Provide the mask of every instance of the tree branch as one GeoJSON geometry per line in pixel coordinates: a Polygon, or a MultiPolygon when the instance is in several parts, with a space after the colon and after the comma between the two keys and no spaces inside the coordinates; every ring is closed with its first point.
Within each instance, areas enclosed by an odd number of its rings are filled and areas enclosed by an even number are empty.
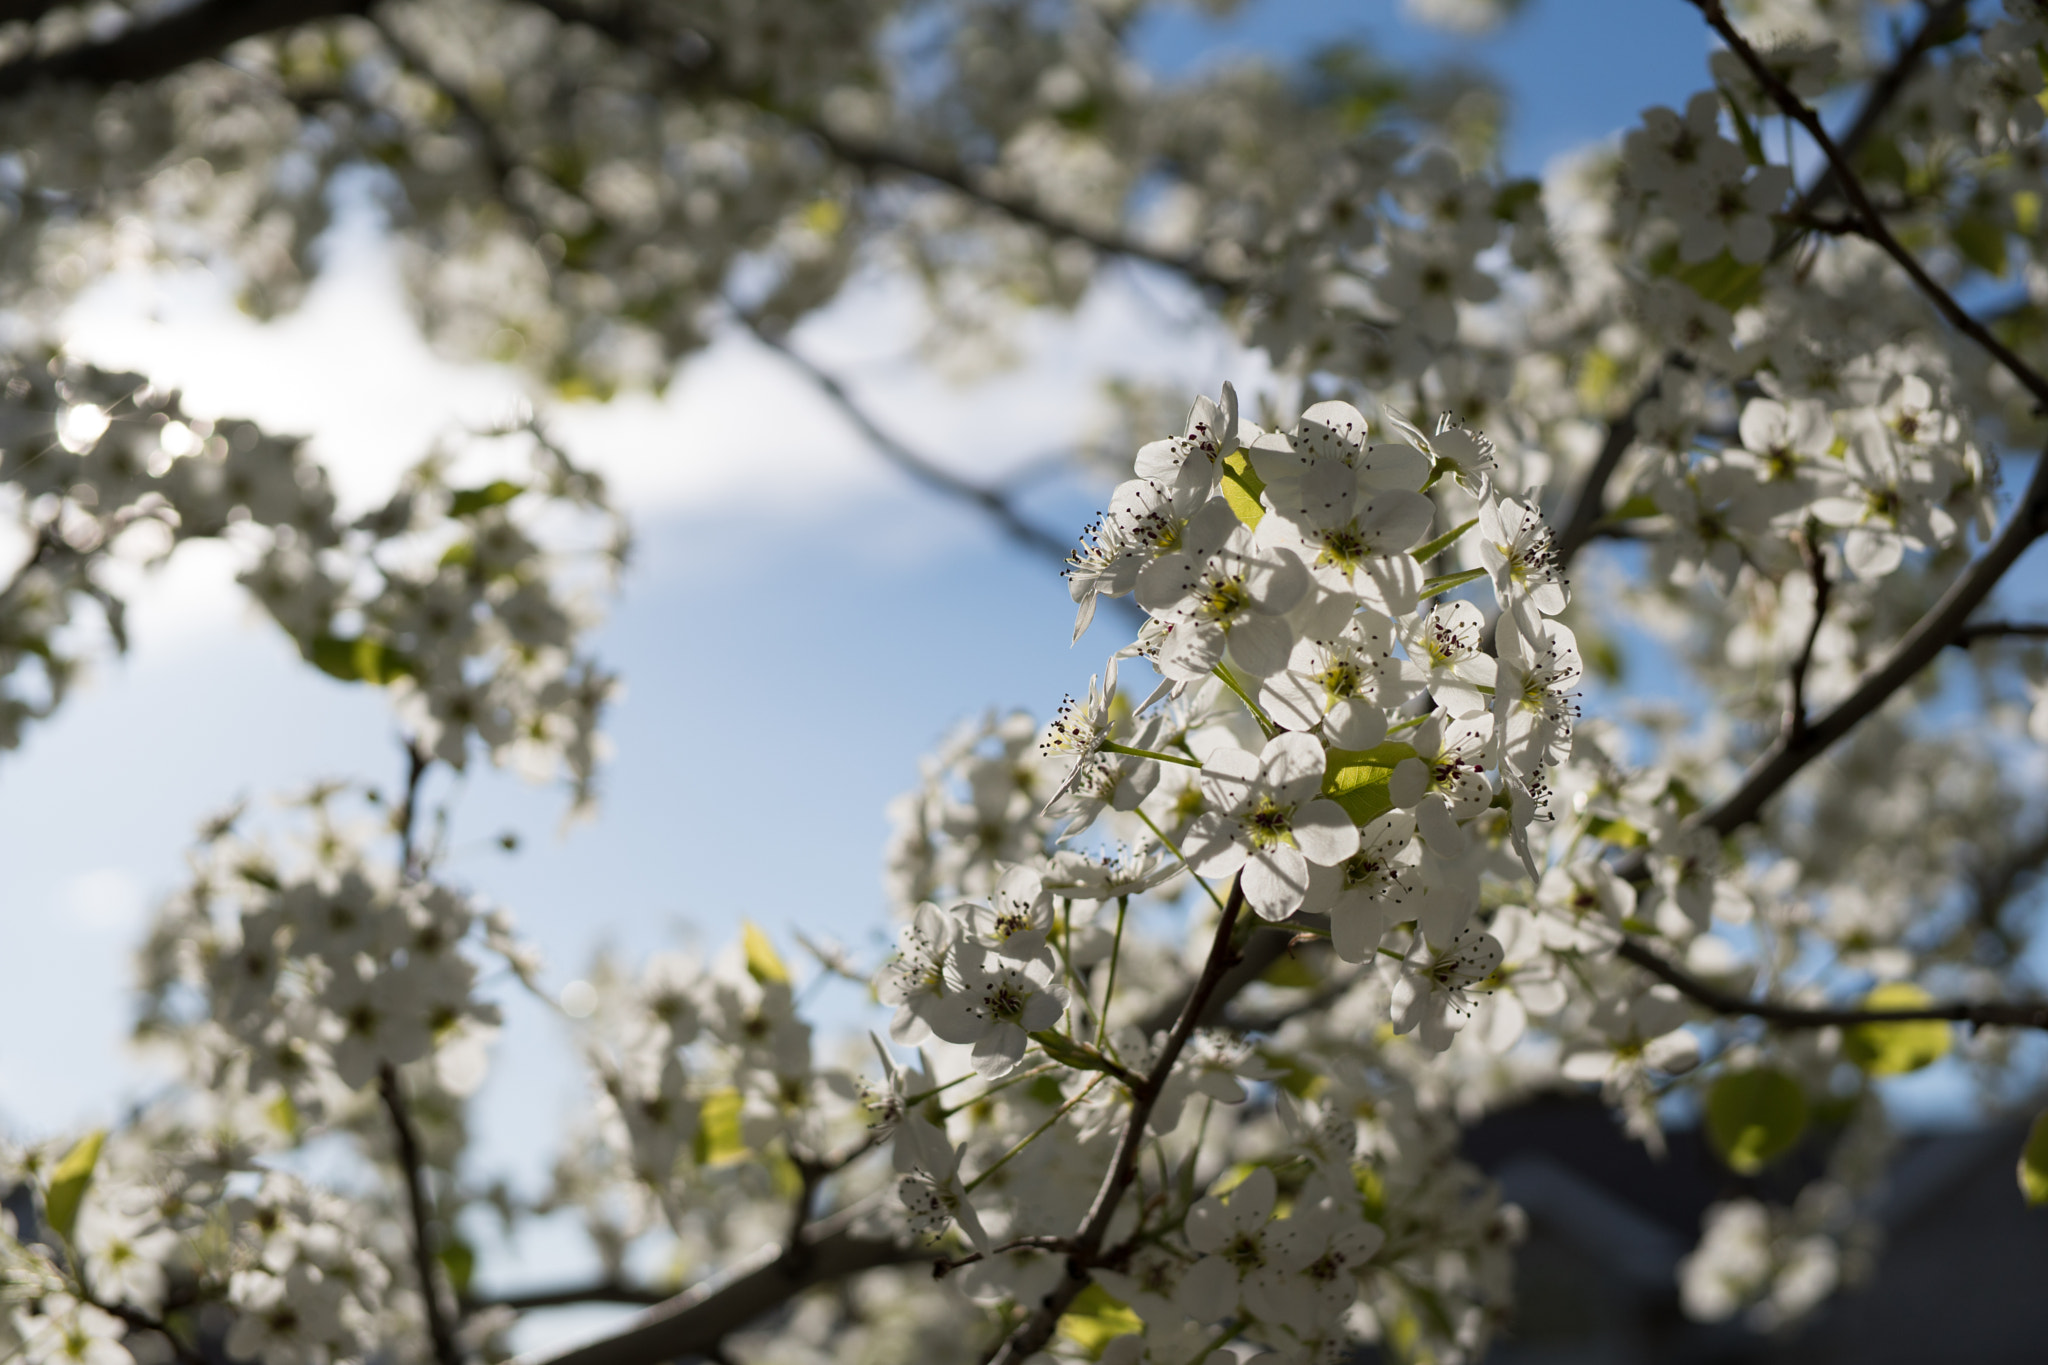
{"type": "Polygon", "coordinates": [[[644,1365],[710,1354],[724,1338],[809,1289],[876,1268],[908,1264],[927,1259],[929,1252],[890,1240],[857,1236],[850,1230],[862,1211],[856,1206],[813,1226],[804,1265],[792,1266],[780,1245],[767,1245],[723,1273],[653,1307],[624,1328],[594,1343],[522,1358],[520,1365],[644,1365]]]}
{"type": "Polygon", "coordinates": [[[1831,1008],[1809,1008],[1739,996],[1708,983],[1682,969],[1637,938],[1624,935],[1616,955],[1643,968],[1696,1003],[1720,1015],[1754,1017],[1782,1028],[1811,1028],[1920,1021],[1964,1022],[1974,1027],[2001,1026],[2048,1029],[2048,1001],[1987,1002],[1983,1003],[1953,1002],[1918,1008],[1882,1010],[1831,1008]]]}
{"type": "Polygon", "coordinates": [[[0,99],[47,82],[73,82],[102,86],[150,80],[170,74],[194,62],[215,57],[236,41],[323,19],[363,14],[374,0],[215,0],[158,13],[158,17],[132,24],[111,38],[22,57],[0,66],[0,99]]]}
{"type": "Polygon", "coordinates": [[[991,1365],[1018,1365],[1038,1351],[1051,1336],[1059,1318],[1090,1281],[1088,1270],[1095,1263],[1122,1198],[1133,1181],[1150,1116],[1182,1050],[1203,1017],[1237,955],[1233,942],[1235,925],[1245,903],[1240,879],[1233,881],[1203,970],[1185,1001],[1171,1031],[1141,1086],[1132,1093],[1132,1108],[1109,1169],[1077,1236],[1062,1279],[991,1356],[991,1365]]]}
{"type": "Polygon", "coordinates": [[[554,1289],[467,1298],[463,1302],[466,1310],[472,1312],[494,1308],[504,1308],[521,1311],[590,1303],[610,1303],[650,1305],[660,1304],[673,1296],[667,1292],[606,1279],[583,1285],[566,1286],[554,1289]]]}
{"type": "Polygon", "coordinates": [[[960,477],[926,459],[880,427],[837,378],[798,352],[785,338],[764,327],[756,317],[741,309],[734,309],[736,316],[762,344],[782,356],[817,388],[885,459],[926,487],[975,504],[995,520],[1012,539],[1064,563],[1070,546],[1023,518],[1004,492],[960,477]]]}
{"type": "Polygon", "coordinates": [[[1958,647],[1966,647],[1978,639],[2007,638],[2048,638],[2048,623],[2036,623],[1997,621],[1969,623],[1960,629],[1951,644],[1958,647]]]}
{"type": "Polygon", "coordinates": [[[1846,154],[1832,139],[1819,115],[1785,84],[1730,22],[1720,0],[1690,0],[1786,115],[1801,125],[1826,157],[1840,191],[1862,223],[1862,234],[1894,260],[1950,324],[1972,340],[2003,367],[2035,398],[2037,410],[2048,412],[2048,378],[2044,378],[1957,303],[1953,296],[1927,273],[1915,256],[1898,242],[1867,195],[1846,154]]]}
{"type": "Polygon", "coordinates": [[[1790,669],[1790,691],[1783,733],[1788,740],[1797,740],[1807,729],[1806,680],[1829,603],[1830,587],[1824,556],[1814,541],[1809,523],[1809,533],[1802,536],[1801,544],[1814,592],[1814,617],[1800,651],[1790,669]]]}
{"type": "Polygon", "coordinates": [[[379,1090],[395,1133],[398,1158],[406,1189],[411,1222],[414,1262],[436,1365],[463,1365],[442,1301],[431,1220],[427,1205],[422,1157],[395,1067],[386,1061],[379,1070],[379,1090]]]}
{"type": "Polygon", "coordinates": [[[1959,636],[1970,613],[1988,597],[2006,571],[2048,527],[2048,453],[2037,459],[2028,484],[2005,525],[1980,557],[1948,587],[1936,604],[1912,627],[1883,663],[1830,712],[1795,735],[1784,734],[1752,768],[1738,788],[1714,806],[1696,815],[1690,823],[1724,836],[1756,818],[1764,804],[1811,761],[1891,697],[1959,636]]]}

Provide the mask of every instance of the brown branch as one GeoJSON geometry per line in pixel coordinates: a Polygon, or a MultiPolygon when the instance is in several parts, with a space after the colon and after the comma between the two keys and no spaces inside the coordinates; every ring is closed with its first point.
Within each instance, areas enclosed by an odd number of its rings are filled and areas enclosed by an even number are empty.
{"type": "Polygon", "coordinates": [[[1202,972],[1188,996],[1154,1064],[1132,1096],[1132,1108],[1107,1174],[1075,1239],[1062,1279],[990,1357],[991,1365],[1018,1365],[1038,1351],[1051,1336],[1061,1315],[1091,1280],[1087,1270],[1098,1261],[1103,1243],[1123,1197],[1136,1176],[1138,1162],[1150,1116],[1182,1050],[1197,1027],[1238,955],[1233,940],[1236,923],[1245,902],[1240,879],[1233,881],[1202,972]]]}
{"type": "Polygon", "coordinates": [[[1790,669],[1790,691],[1783,733],[1788,741],[1796,741],[1807,729],[1806,681],[1828,606],[1831,586],[1826,570],[1825,558],[1815,540],[1810,522],[1807,531],[1801,538],[1801,544],[1814,592],[1814,617],[1800,651],[1790,669]]]}
{"type": "Polygon", "coordinates": [[[404,741],[407,763],[407,771],[399,805],[394,813],[394,823],[400,839],[399,871],[402,878],[409,882],[418,880],[424,873],[416,845],[416,831],[420,790],[425,775],[434,758],[415,740],[407,737],[404,741]]]}
{"type": "Polygon", "coordinates": [[[1148,263],[1179,273],[1191,281],[1216,291],[1230,292],[1244,283],[1215,273],[1196,258],[1162,252],[1119,234],[1096,229],[1049,211],[1028,198],[988,187],[964,168],[888,144],[862,141],[838,135],[815,121],[797,124],[817,139],[835,158],[860,169],[891,171],[938,184],[978,204],[1047,233],[1082,243],[1103,253],[1148,263]]]}
{"type": "Polygon", "coordinates": [[[495,1308],[525,1311],[590,1303],[608,1303],[650,1305],[661,1303],[672,1296],[668,1291],[629,1285],[610,1278],[583,1285],[565,1286],[553,1289],[464,1298],[465,1310],[472,1312],[495,1308]]]}
{"type": "Polygon", "coordinates": [[[462,1358],[442,1301],[431,1220],[427,1205],[422,1154],[394,1066],[387,1061],[379,1069],[379,1090],[395,1134],[398,1160],[405,1185],[412,1228],[413,1259],[436,1365],[462,1365],[462,1358]]]}
{"type": "Polygon", "coordinates": [[[926,1259],[929,1252],[890,1240],[855,1235],[851,1230],[862,1210],[855,1206],[821,1222],[810,1229],[808,1254],[801,1268],[791,1265],[781,1246],[768,1245],[723,1273],[660,1303],[621,1330],[585,1345],[522,1358],[521,1365],[642,1365],[710,1354],[725,1338],[807,1290],[881,1267],[904,1265],[926,1259]]]}
{"type": "Polygon", "coordinates": [[[1840,191],[1862,223],[1862,234],[1894,260],[1951,326],[1972,340],[2004,368],[2035,398],[2037,409],[2048,412],[2048,379],[2038,373],[1955,300],[1894,236],[1865,191],[1842,149],[1835,143],[1818,114],[1797,95],[1741,35],[1728,18],[1720,0],[1691,0],[1710,25],[1767,91],[1785,114],[1801,125],[1826,157],[1840,191]]]}
{"type": "Polygon", "coordinates": [[[1677,966],[1639,939],[1624,935],[1616,955],[1643,968],[1696,1003],[1717,1014],[1757,1018],[1782,1028],[1810,1028],[1924,1021],[1960,1022],[1976,1027],[1995,1026],[2048,1029],[2048,1001],[1956,1002],[1904,1009],[1809,1008],[1736,995],[1711,984],[1677,966]]]}
{"type": "Polygon", "coordinates": [[[2048,623],[2036,623],[1997,621],[1967,623],[1950,643],[1958,647],[1965,647],[1980,639],[2007,638],[2048,638],[2048,623]]]}
{"type": "Polygon", "coordinates": [[[1603,513],[1606,487],[1635,437],[1641,412],[1661,393],[1663,369],[1676,358],[1667,356],[1622,414],[1611,423],[1600,452],[1589,469],[1553,543],[1560,574],[1568,570],[1577,553],[1593,538],[1603,513]]]}
{"type": "Polygon", "coordinates": [[[195,62],[216,57],[234,42],[317,20],[363,14],[374,0],[213,0],[166,12],[144,22],[133,23],[114,36],[45,53],[32,53],[0,66],[0,98],[16,95],[42,83],[68,82],[102,86],[145,81],[165,76],[195,62]]]}
{"type": "Polygon", "coordinates": [[[765,327],[758,318],[742,309],[734,309],[736,316],[763,345],[776,352],[807,377],[885,459],[928,488],[975,504],[995,520],[1011,538],[1039,553],[1049,554],[1064,564],[1069,546],[1021,516],[1004,492],[961,477],[923,457],[879,426],[836,377],[801,354],[783,336],[765,327]]]}
{"type": "MultiPolygon", "coordinates": [[[[1689,822],[1724,836],[1755,819],[1764,804],[1810,762],[1902,688],[1959,635],[1968,616],[1990,595],[2004,573],[2048,527],[2048,453],[2043,454],[2009,519],[1988,547],[1895,646],[1888,658],[1831,711],[1795,735],[1784,734],[1751,769],[1737,789],[1689,822]]],[[[1640,873],[1641,860],[1631,858],[1629,871],[1640,873]]]]}

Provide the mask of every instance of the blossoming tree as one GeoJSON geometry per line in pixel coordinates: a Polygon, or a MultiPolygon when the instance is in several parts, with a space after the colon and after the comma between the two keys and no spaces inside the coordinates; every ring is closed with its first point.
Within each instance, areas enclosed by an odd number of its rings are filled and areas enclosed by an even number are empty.
{"type": "MultiPolygon", "coordinates": [[[[62,703],[89,613],[122,630],[108,557],[222,538],[246,556],[243,583],[317,669],[388,693],[406,739],[395,789],[365,773],[211,823],[147,940],[141,1035],[174,1061],[179,1084],[115,1127],[0,1151],[0,1352],[44,1363],[501,1359],[524,1313],[579,1301],[652,1305],[558,1365],[645,1365],[664,1360],[1339,1361],[1362,1340],[1409,1359],[1476,1360],[1509,1306],[1519,1214],[1458,1152],[1461,1126],[1547,1089],[1595,1088],[1643,1144],[1694,1118],[1737,1173],[1815,1143],[1813,1198],[1716,1206],[1681,1277],[1691,1312],[1785,1322],[1832,1292],[1886,1144],[1881,1079],[1960,1055],[1987,1097],[2024,1090],[2048,1003],[2029,983],[2026,888],[2047,857],[2048,672],[2017,565],[2048,528],[2048,222],[2043,219],[2044,6],[1691,0],[1718,45],[1698,84],[1538,183],[1498,173],[1488,92],[1465,77],[1394,78],[1353,51],[1291,73],[1245,65],[1180,85],[1146,76],[1129,51],[1142,0],[1013,5],[969,0],[197,0],[184,6],[0,4],[0,297],[13,343],[0,419],[0,484],[23,534],[0,596],[0,749],[62,703]],[[1221,386],[1139,447],[1077,543],[1030,523],[997,492],[929,465],[860,412],[880,451],[1060,557],[1095,676],[1045,720],[1003,715],[959,730],[892,811],[893,954],[821,966],[872,984],[873,1039],[817,1040],[774,943],[747,926],[720,957],[608,966],[573,1021],[598,1109],[564,1138],[548,1198],[530,1205],[487,1185],[463,1157],[499,1011],[483,969],[536,988],[533,955],[457,879],[419,794],[431,770],[494,762],[592,797],[610,678],[581,638],[626,536],[598,481],[533,422],[479,435],[502,476],[457,488],[431,452],[379,508],[348,518],[301,445],[63,353],[62,305],[108,266],[137,258],[209,260],[261,311],[291,307],[335,177],[378,166],[423,325],[447,348],[499,358],[566,398],[656,383],[719,326],[748,326],[852,405],[787,339],[862,266],[911,267],[955,340],[992,326],[963,302],[1001,289],[1058,308],[1120,261],[1178,281],[1273,363],[1261,393],[1221,386]],[[603,1274],[521,1297],[485,1293],[465,1219],[578,1214],[603,1274]],[[1629,708],[1619,669],[1654,649],[1714,700],[1696,725],[1629,708]],[[634,1280],[627,1249],[666,1241],[687,1284],[634,1280]],[[298,1153],[344,1151],[362,1178],[317,1184],[298,1153]]],[[[2048,1202],[2048,1129],[2036,1127],[2012,1198],[2048,1202]]]]}

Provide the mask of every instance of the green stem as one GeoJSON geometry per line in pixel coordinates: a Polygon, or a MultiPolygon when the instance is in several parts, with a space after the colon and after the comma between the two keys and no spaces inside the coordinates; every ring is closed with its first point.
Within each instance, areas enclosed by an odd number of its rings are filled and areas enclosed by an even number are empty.
{"type": "Polygon", "coordinates": [[[1126,895],[1118,898],[1119,909],[1113,938],[1112,951],[1108,966],[1104,998],[1098,1014],[1098,1026],[1096,1040],[1096,1046],[1099,1051],[1105,1047],[1107,1035],[1107,1016],[1115,985],[1119,959],[1121,939],[1130,897],[1126,895]]]}
{"type": "Polygon", "coordinates": [[[1107,1075],[1099,1075],[1043,1123],[1002,1155],[990,1166],[963,1187],[963,1193],[970,1194],[1081,1102],[1107,1075]]]}
{"type": "Polygon", "coordinates": [[[1174,842],[1140,807],[1136,812],[1144,823],[1161,842],[1183,865],[1221,912],[1225,910],[1224,903],[1207,881],[1194,871],[1186,856],[1174,842]]]}
{"type": "Polygon", "coordinates": [[[1245,689],[1226,666],[1219,663],[1212,671],[1230,690],[1240,698],[1261,726],[1265,737],[1271,739],[1277,732],[1277,728],[1256,701],[1245,689]]]}
{"type": "Polygon", "coordinates": [[[1100,751],[1144,758],[1198,768],[1202,766],[1199,761],[1170,754],[1132,747],[1105,740],[1099,747],[1100,751]]]}

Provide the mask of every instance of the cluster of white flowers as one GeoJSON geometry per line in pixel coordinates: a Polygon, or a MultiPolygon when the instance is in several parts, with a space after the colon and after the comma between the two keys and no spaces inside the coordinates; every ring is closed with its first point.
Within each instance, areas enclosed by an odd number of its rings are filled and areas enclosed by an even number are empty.
{"type": "Polygon", "coordinates": [[[117,644],[124,640],[120,569],[161,564],[185,540],[224,538],[248,555],[241,582],[316,666],[338,678],[391,685],[420,746],[434,758],[460,769],[475,745],[537,780],[563,777],[587,800],[600,754],[597,721],[614,683],[578,646],[593,612],[572,595],[581,561],[620,556],[624,534],[605,509],[603,484],[531,429],[514,432],[531,444],[532,477],[451,489],[443,473],[452,456],[439,453],[412,472],[388,504],[352,521],[341,516],[326,472],[297,440],[280,439],[245,421],[200,419],[139,377],[59,361],[9,375],[0,403],[0,491],[10,495],[26,554],[0,593],[0,749],[18,745],[23,724],[53,710],[82,661],[74,620],[81,600],[96,601],[117,644]],[[526,503],[573,509],[603,537],[578,551],[544,547],[522,513],[526,503]]]}

